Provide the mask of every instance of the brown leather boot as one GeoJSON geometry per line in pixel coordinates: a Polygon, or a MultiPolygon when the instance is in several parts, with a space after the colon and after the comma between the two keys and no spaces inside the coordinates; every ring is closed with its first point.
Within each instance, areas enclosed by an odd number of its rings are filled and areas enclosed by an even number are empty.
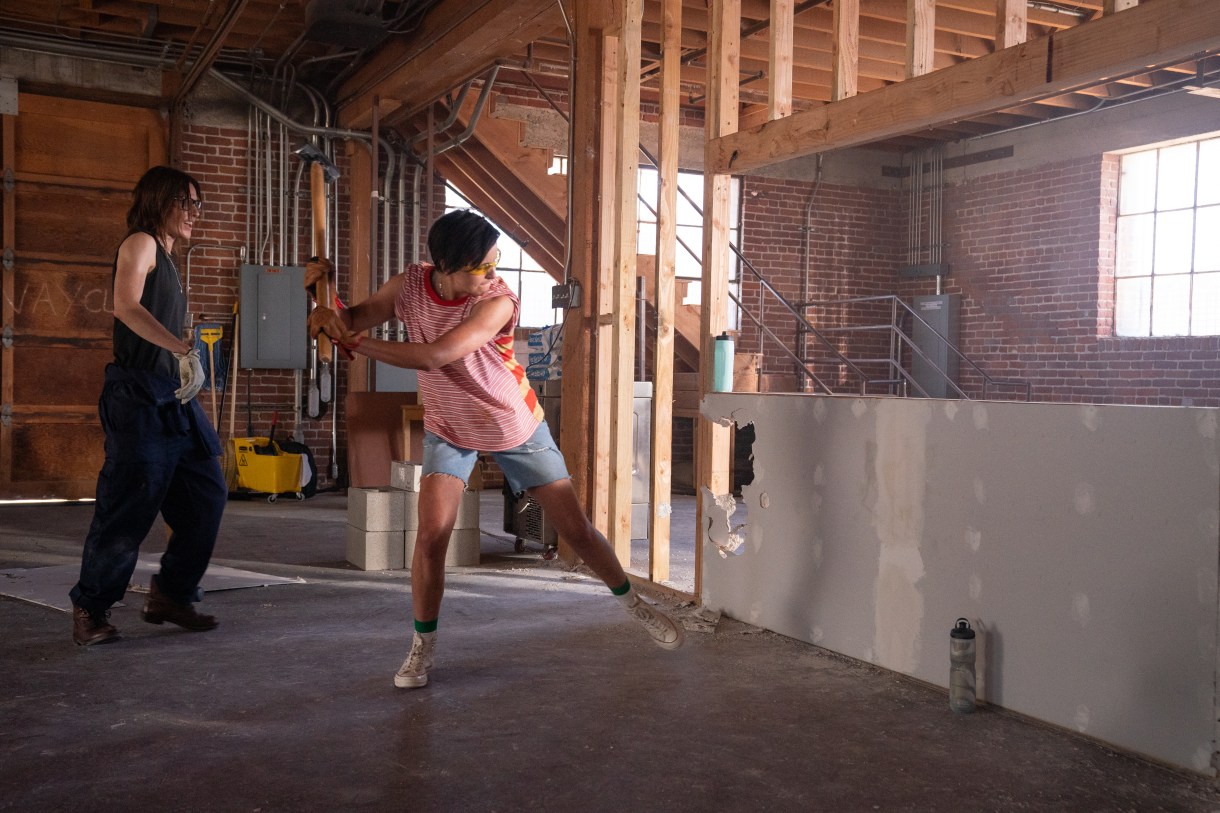
{"type": "Polygon", "coordinates": [[[119,631],[108,622],[109,612],[94,613],[74,604],[73,609],[73,639],[77,645],[82,646],[112,642],[118,640],[120,636],[119,631]]]}
{"type": "Polygon", "coordinates": [[[159,589],[154,578],[150,583],[150,590],[141,615],[146,622],[158,625],[167,622],[174,624],[191,631],[206,631],[216,628],[219,622],[215,617],[197,612],[191,603],[177,603],[165,596],[159,589]]]}

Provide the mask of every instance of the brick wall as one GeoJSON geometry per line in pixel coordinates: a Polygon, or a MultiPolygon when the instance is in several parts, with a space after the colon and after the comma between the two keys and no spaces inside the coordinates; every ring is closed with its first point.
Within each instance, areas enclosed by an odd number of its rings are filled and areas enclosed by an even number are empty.
{"type": "MultiPolygon", "coordinates": [[[[853,360],[887,357],[889,340],[881,333],[846,332],[842,328],[888,320],[888,308],[873,303],[827,304],[893,293],[901,250],[905,251],[905,198],[895,191],[825,184],[816,187],[812,182],[749,178],[743,184],[742,239],[745,256],[774,289],[794,305],[806,304],[806,319],[827,341],[805,333],[806,357],[812,361],[816,375],[834,391],[859,391],[859,378],[835,356],[831,346],[853,360]]],[[[763,374],[790,378],[795,364],[780,348],[780,344],[800,355],[796,341],[798,324],[747,268],[742,271],[742,302],[757,316],[762,302],[763,321],[779,339],[763,336],[750,319],[743,317],[738,352],[764,352],[763,374]]],[[[889,377],[884,364],[858,362],[867,377],[889,377]]]]}
{"type": "MultiPolygon", "coordinates": [[[[1113,337],[1114,210],[1119,167],[1116,157],[1098,156],[1087,160],[1052,162],[1033,170],[997,173],[950,185],[945,189],[943,229],[951,275],[943,281],[943,293],[961,294],[961,349],[993,378],[1028,380],[1034,401],[1220,406],[1220,336],[1138,339],[1113,337]]],[[[934,279],[899,279],[895,270],[906,264],[907,193],[822,185],[812,205],[809,302],[894,293],[909,303],[915,296],[935,293],[934,279]]],[[[742,195],[745,254],[789,300],[800,303],[805,210],[815,185],[809,182],[749,178],[742,195]]],[[[865,333],[837,334],[837,326],[889,322],[888,309],[857,306],[809,309],[810,321],[852,359],[886,355],[889,349],[865,333]]],[[[854,392],[856,377],[829,360],[830,351],[810,340],[809,350],[816,372],[838,392],[854,392]]],[[[767,323],[793,349],[795,323],[769,301],[767,323]]],[[[763,372],[775,374],[791,371],[789,359],[768,338],[763,372]]],[[[971,397],[983,397],[982,379],[963,364],[959,383],[971,397]]],[[[747,318],[737,349],[756,352],[759,334],[747,318]]],[[[987,398],[1023,398],[1024,389],[991,386],[987,398]]],[[[759,286],[746,281],[742,299],[755,309],[759,286]]],[[[861,365],[869,375],[883,367],[861,365]]]]}
{"type": "MultiPolygon", "coordinates": [[[[220,243],[234,248],[246,244],[249,209],[247,131],[190,124],[183,133],[179,166],[200,181],[206,203],[204,216],[197,222],[192,244],[220,243]]],[[[277,438],[286,439],[294,427],[296,384],[293,370],[240,370],[233,392],[236,396],[235,437],[245,437],[249,425],[256,436],[266,436],[278,412],[277,438]]],[[[190,255],[191,284],[189,312],[197,323],[201,316],[230,318],[239,293],[239,254],[230,248],[198,247],[190,255]]],[[[346,477],[346,423],[341,412],[337,428],[337,443],[332,451],[332,405],[327,405],[319,419],[300,418],[304,441],[314,454],[322,489],[336,484],[329,474],[333,460],[338,466],[341,481],[346,477]]],[[[363,300],[368,293],[352,291],[346,268],[351,259],[346,227],[350,185],[346,159],[339,149],[339,217],[336,225],[339,242],[339,294],[347,303],[363,300]]],[[[295,255],[301,263],[311,254],[311,222],[307,173],[297,203],[296,245],[290,234],[283,260],[291,262],[295,255]]],[[[334,402],[341,405],[347,394],[347,363],[340,360],[335,363],[338,391],[334,402]]],[[[218,427],[223,441],[229,437],[232,403],[228,394],[218,427]]],[[[391,273],[397,271],[397,212],[391,219],[391,273]]],[[[434,189],[433,213],[439,217],[444,207],[444,187],[439,182],[434,189]]],[[[272,256],[253,247],[245,262],[270,263],[272,256]]],[[[301,406],[308,402],[309,371],[302,371],[301,406]]],[[[224,344],[227,351],[233,330],[226,322],[224,344]]],[[[407,196],[411,195],[411,172],[406,177],[407,196]]],[[[290,178],[295,170],[295,158],[290,157],[290,178]]],[[[210,411],[210,401],[204,392],[204,407],[210,411]]],[[[409,243],[405,251],[407,261],[412,257],[409,243]]],[[[410,229],[411,219],[408,211],[405,228],[410,229]]],[[[376,272],[379,281],[382,272],[379,260],[376,272]]],[[[278,246],[278,229],[272,238],[278,246]]],[[[427,260],[426,245],[421,256],[427,260]]]]}

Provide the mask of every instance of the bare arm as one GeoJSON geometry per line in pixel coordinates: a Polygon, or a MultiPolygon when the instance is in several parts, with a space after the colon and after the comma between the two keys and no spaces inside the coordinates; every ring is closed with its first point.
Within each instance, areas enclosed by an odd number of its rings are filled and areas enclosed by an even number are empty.
{"type": "Polygon", "coordinates": [[[396,366],[427,371],[438,369],[473,352],[494,339],[512,318],[513,305],[508,296],[499,296],[479,302],[464,321],[432,342],[398,342],[370,339],[363,339],[348,345],[349,350],[363,354],[372,359],[396,366]]]}
{"type": "Polygon", "coordinates": [[[155,269],[157,248],[153,237],[144,233],[137,233],[130,236],[121,244],[118,254],[113,292],[114,316],[141,338],[171,352],[180,354],[190,352],[192,345],[171,333],[140,303],[149,274],[155,269]]]}

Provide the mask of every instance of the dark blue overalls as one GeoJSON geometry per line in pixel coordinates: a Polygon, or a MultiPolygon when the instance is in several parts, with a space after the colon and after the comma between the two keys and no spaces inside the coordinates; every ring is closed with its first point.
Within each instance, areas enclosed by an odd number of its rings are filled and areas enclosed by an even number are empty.
{"type": "MultiPolygon", "coordinates": [[[[99,415],[105,434],[105,460],[97,481],[95,513],[85,542],[79,581],[70,592],[73,603],[92,612],[102,613],[123,597],[135,568],[140,546],[160,512],[171,532],[155,583],[165,596],[178,604],[199,601],[199,584],[212,553],[228,493],[217,457],[221,452],[219,438],[196,399],[182,405],[173,394],[180,384],[176,376],[165,375],[165,356],[173,365],[173,355],[135,336],[116,320],[115,333],[116,361],[123,359],[123,348],[133,348],[148,358],[159,355],[154,371],[114,363],[107,366],[104,386],[99,402],[99,415]]],[[[158,249],[157,266],[147,282],[142,302],[174,334],[180,335],[185,302],[172,261],[158,249]]]]}

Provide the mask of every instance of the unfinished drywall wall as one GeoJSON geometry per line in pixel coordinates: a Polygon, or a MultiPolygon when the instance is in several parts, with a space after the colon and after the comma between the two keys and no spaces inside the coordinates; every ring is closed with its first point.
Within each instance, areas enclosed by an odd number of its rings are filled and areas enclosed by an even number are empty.
{"type": "Polygon", "coordinates": [[[707,606],[751,623],[939,685],[947,687],[949,630],[958,616],[968,617],[980,634],[980,696],[993,703],[1179,766],[1211,774],[1216,741],[1217,563],[1220,552],[1220,410],[1204,409],[720,393],[707,395],[701,408],[708,418],[755,424],[754,481],[742,490],[749,516],[736,551],[727,513],[705,492],[703,598],[707,606]]]}

